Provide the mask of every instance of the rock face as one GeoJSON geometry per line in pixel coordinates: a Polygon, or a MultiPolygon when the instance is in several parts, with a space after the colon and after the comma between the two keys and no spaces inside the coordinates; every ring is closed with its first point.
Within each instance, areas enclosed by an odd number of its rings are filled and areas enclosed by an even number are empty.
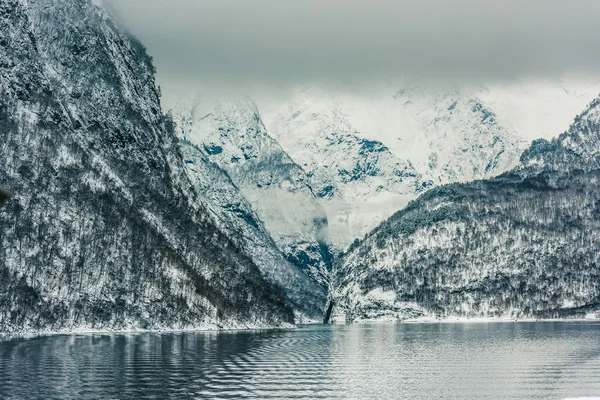
{"type": "Polygon", "coordinates": [[[600,236],[597,231],[600,224],[600,99],[597,99],[578,117],[566,133],[551,141],[537,140],[523,154],[516,168],[495,178],[464,184],[450,184],[433,189],[411,203],[353,245],[345,256],[335,265],[332,279],[330,319],[352,321],[361,319],[459,316],[562,317],[597,315],[600,311],[600,236]]]}
{"type": "Polygon", "coordinates": [[[210,161],[224,169],[252,206],[279,248],[288,260],[326,288],[332,256],[330,247],[326,240],[328,224],[326,213],[316,199],[304,170],[293,161],[275,140],[268,135],[255,104],[249,99],[239,98],[233,100],[214,102],[202,102],[198,100],[183,99],[173,107],[172,114],[180,130],[180,137],[196,145],[206,153],[210,161]]]}
{"type": "Polygon", "coordinates": [[[206,206],[189,178],[171,124],[162,114],[151,60],[139,42],[120,29],[114,19],[87,0],[5,0],[0,3],[0,118],[0,184],[10,189],[15,196],[0,210],[0,328],[1,332],[94,329],[153,328],[200,328],[278,326],[293,323],[293,311],[285,304],[279,288],[274,288],[255,264],[206,206]]]}

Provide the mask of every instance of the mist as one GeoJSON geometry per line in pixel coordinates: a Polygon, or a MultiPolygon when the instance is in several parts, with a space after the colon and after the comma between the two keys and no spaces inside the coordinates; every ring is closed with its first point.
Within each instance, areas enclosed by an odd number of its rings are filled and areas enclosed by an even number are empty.
{"type": "Polygon", "coordinates": [[[155,60],[162,82],[207,82],[234,85],[271,83],[278,84],[326,81],[343,85],[366,81],[407,77],[415,79],[450,81],[485,81],[552,78],[569,74],[596,75],[600,65],[600,46],[597,23],[600,19],[600,2],[592,0],[528,0],[486,1],[462,0],[340,1],[289,1],[261,0],[249,2],[230,0],[210,1],[172,0],[167,3],[159,0],[113,0],[111,4],[129,28],[148,48],[155,60]]]}

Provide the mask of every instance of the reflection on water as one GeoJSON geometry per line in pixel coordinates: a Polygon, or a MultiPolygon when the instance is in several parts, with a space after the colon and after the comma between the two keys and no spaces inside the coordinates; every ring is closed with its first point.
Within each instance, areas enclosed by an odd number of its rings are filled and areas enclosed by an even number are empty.
{"type": "Polygon", "coordinates": [[[548,399],[600,395],[600,323],[570,323],[548,322],[542,323],[441,324],[392,324],[313,326],[297,330],[225,333],[105,334],[70,335],[23,339],[5,339],[0,342],[0,399],[34,398],[39,399],[66,398],[77,399],[255,398],[425,399],[439,398],[482,399],[548,399]]]}

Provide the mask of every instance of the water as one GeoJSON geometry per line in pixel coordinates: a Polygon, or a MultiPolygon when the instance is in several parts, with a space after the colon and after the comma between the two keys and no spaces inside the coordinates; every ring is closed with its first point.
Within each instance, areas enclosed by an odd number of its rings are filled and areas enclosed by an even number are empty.
{"type": "Polygon", "coordinates": [[[0,343],[0,399],[42,399],[65,398],[78,399],[259,398],[405,399],[555,399],[600,395],[600,323],[564,322],[540,323],[436,324],[391,324],[311,326],[297,330],[225,333],[111,334],[66,335],[23,339],[3,339],[0,343]]]}

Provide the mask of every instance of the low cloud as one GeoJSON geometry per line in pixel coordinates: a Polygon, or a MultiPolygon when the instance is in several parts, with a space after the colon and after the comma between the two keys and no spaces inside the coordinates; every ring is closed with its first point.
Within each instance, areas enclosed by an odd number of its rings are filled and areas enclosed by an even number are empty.
{"type": "Polygon", "coordinates": [[[369,1],[313,0],[248,0],[113,0],[112,4],[132,32],[145,43],[154,58],[162,81],[218,81],[234,85],[251,82],[304,82],[310,80],[349,82],[411,76],[427,79],[500,80],[559,76],[567,72],[596,73],[600,66],[600,40],[598,33],[600,2],[596,0],[373,0],[369,1]]]}

